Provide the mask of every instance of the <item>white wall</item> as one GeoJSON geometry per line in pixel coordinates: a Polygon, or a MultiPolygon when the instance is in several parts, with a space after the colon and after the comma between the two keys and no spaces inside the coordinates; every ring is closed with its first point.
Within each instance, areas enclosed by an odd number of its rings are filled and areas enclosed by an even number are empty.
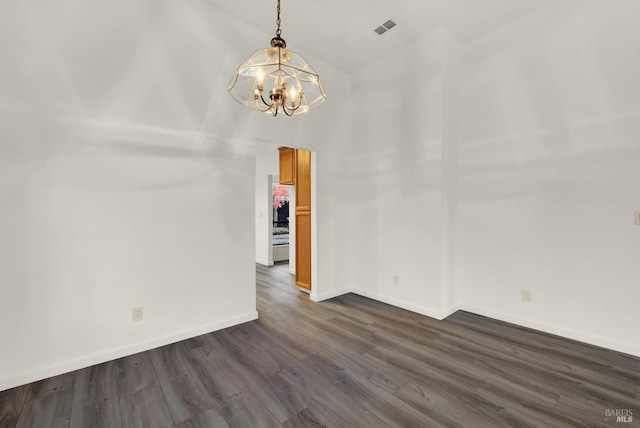
{"type": "MultiPolygon", "coordinates": [[[[224,128],[232,115],[210,105],[211,94],[225,95],[223,77],[212,70],[239,59],[217,47],[201,3],[170,4],[114,2],[92,3],[70,0],[57,4],[4,2],[2,16],[12,16],[1,29],[2,75],[0,91],[1,129],[0,175],[2,212],[0,250],[4,260],[0,271],[0,329],[0,389],[255,318],[255,286],[252,249],[253,199],[253,147],[224,128]],[[132,307],[144,306],[144,322],[131,323],[132,307]]],[[[234,28],[222,22],[220,32],[234,28]]]]}
{"type": "Polygon", "coordinates": [[[444,317],[450,308],[448,275],[444,274],[448,263],[443,240],[450,213],[444,194],[448,185],[449,165],[443,159],[443,136],[445,73],[453,47],[452,40],[444,30],[438,30],[386,56],[354,75],[354,100],[359,106],[354,113],[353,139],[355,146],[352,163],[352,205],[351,236],[354,242],[352,257],[353,270],[351,282],[358,293],[432,316],[444,317]],[[394,276],[399,276],[399,285],[394,285],[394,276]]]}
{"type": "Polygon", "coordinates": [[[273,219],[272,194],[273,177],[279,173],[279,157],[277,145],[270,144],[258,141],[256,145],[255,199],[255,252],[256,262],[266,266],[273,266],[274,260],[272,242],[272,223],[273,219]]]}
{"type": "MultiPolygon", "coordinates": [[[[236,104],[225,89],[235,67],[263,41],[266,46],[270,37],[195,0],[180,2],[128,1],[90,2],[67,0],[53,4],[11,1],[2,3],[1,15],[9,17],[0,29],[0,226],[0,326],[0,343],[0,390],[255,318],[254,212],[255,196],[255,141],[263,136],[274,141],[306,140],[320,151],[339,153],[348,136],[349,77],[325,64],[314,62],[335,105],[318,111],[313,117],[283,121],[259,115],[236,104]],[[131,308],[144,305],[144,322],[131,323],[131,308]]],[[[321,190],[334,178],[324,177],[319,184],[321,190]]],[[[320,251],[335,254],[326,242],[320,251]]]]}
{"type": "Polygon", "coordinates": [[[640,56],[638,52],[640,3],[634,0],[600,1],[567,1],[493,32],[466,46],[457,64],[456,127],[460,150],[458,240],[460,304],[472,311],[631,353],[640,356],[639,315],[637,304],[640,298],[640,226],[633,226],[633,212],[640,209],[640,56]],[[521,302],[521,289],[532,290],[532,303],[521,302]]]}
{"type": "Polygon", "coordinates": [[[354,115],[351,191],[351,287],[360,294],[440,318],[459,308],[640,356],[640,338],[634,329],[640,318],[634,306],[640,296],[640,227],[633,225],[633,212],[640,209],[638,186],[640,175],[640,58],[634,51],[640,32],[635,17],[640,16],[640,3],[630,0],[604,1],[564,1],[460,46],[442,29],[387,55],[354,76],[354,102],[360,103],[354,115]],[[521,302],[521,289],[532,291],[532,303],[521,302]],[[400,285],[393,285],[393,275],[400,276],[400,285]]]}

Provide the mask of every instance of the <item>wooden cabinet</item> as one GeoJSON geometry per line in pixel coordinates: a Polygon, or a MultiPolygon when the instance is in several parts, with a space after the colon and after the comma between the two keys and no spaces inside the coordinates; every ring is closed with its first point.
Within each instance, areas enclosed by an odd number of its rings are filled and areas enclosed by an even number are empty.
{"type": "Polygon", "coordinates": [[[294,185],[296,180],[296,149],[288,147],[279,147],[279,183],[285,185],[294,185]]]}
{"type": "Polygon", "coordinates": [[[311,274],[312,270],[311,259],[311,152],[304,150],[285,147],[279,147],[279,184],[295,185],[295,230],[295,259],[296,285],[311,290],[311,274]]]}
{"type": "Polygon", "coordinates": [[[296,212],[296,260],[295,282],[297,286],[310,290],[311,290],[311,217],[309,212],[296,212]]]}
{"type": "Polygon", "coordinates": [[[296,221],[296,285],[307,289],[311,289],[311,154],[309,151],[296,149],[296,182],[295,186],[296,198],[296,205],[295,209],[296,221]]]}

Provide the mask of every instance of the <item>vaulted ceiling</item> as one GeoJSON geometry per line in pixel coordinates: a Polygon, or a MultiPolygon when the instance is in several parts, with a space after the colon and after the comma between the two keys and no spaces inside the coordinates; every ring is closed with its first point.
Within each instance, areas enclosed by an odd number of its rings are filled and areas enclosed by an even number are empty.
{"type": "MultiPolygon", "coordinates": [[[[483,34],[510,23],[526,15],[563,0],[346,0],[282,0],[282,35],[291,50],[316,57],[346,72],[354,72],[371,63],[381,56],[440,27],[444,28],[460,43],[466,43],[483,34]],[[398,25],[382,35],[378,35],[374,30],[389,19],[398,25]]],[[[240,19],[270,35],[275,33],[276,0],[203,0],[208,4],[240,19]]],[[[256,48],[268,45],[268,40],[256,40],[256,48]]]]}

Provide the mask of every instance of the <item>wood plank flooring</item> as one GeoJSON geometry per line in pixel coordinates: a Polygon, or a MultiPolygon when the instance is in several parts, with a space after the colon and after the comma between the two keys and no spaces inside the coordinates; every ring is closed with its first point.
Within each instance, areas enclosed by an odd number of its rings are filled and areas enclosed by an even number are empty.
{"type": "Polygon", "coordinates": [[[595,427],[640,426],[640,359],[459,311],[444,321],[437,321],[352,294],[315,304],[295,288],[286,263],[271,268],[257,267],[259,320],[85,369],[0,392],[0,427],[249,427],[549,427],[595,427]],[[623,423],[609,417],[606,410],[627,409],[632,412],[632,422],[623,423]]]}

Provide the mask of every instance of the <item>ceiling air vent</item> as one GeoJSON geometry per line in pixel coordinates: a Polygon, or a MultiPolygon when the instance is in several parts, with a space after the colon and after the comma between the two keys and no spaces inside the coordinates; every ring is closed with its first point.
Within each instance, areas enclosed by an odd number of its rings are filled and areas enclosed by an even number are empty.
{"type": "Polygon", "coordinates": [[[395,26],[396,26],[396,23],[391,20],[389,20],[383,24],[384,27],[388,30],[389,30],[395,26]]]}
{"type": "Polygon", "coordinates": [[[380,35],[381,35],[392,28],[396,26],[396,23],[391,20],[388,20],[383,24],[375,29],[374,31],[380,35]]]}

